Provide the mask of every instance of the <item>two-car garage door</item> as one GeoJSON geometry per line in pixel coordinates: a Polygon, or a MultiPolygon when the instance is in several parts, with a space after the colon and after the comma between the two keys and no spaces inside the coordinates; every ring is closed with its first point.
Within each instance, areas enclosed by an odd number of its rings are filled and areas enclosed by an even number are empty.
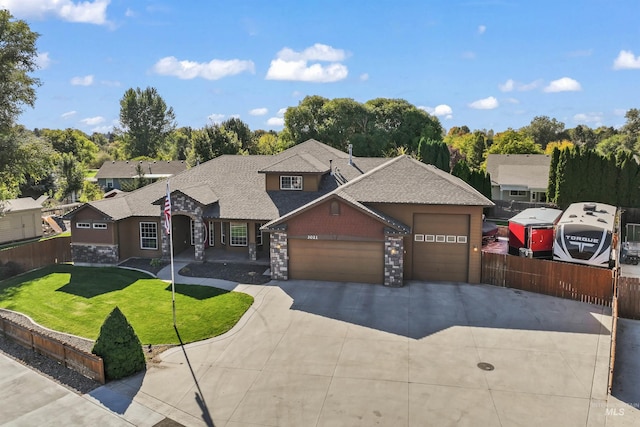
{"type": "Polygon", "coordinates": [[[289,278],[301,280],[319,280],[347,282],[382,283],[384,276],[384,242],[360,241],[288,239],[289,264],[289,278]]]}
{"type": "Polygon", "coordinates": [[[469,255],[469,215],[429,214],[414,214],[413,228],[412,275],[413,280],[468,282],[469,255]]]}

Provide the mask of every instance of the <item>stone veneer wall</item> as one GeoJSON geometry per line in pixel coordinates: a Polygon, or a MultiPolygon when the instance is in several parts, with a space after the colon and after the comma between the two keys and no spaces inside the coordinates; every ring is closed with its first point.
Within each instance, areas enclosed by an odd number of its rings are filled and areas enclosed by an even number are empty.
{"type": "Polygon", "coordinates": [[[391,235],[385,235],[384,252],[384,285],[394,287],[403,287],[403,263],[404,253],[403,236],[391,235]]]}
{"type": "Polygon", "coordinates": [[[249,256],[250,260],[254,261],[257,260],[257,248],[256,243],[248,243],[248,248],[249,256]]]}
{"type": "Polygon", "coordinates": [[[274,231],[270,233],[270,256],[271,278],[275,280],[288,280],[288,259],[287,236],[287,231],[274,231]]]}
{"type": "MultiPolygon", "coordinates": [[[[201,206],[192,199],[180,194],[172,194],[171,200],[172,208],[172,216],[178,214],[185,214],[195,221],[194,240],[196,242],[194,254],[196,261],[204,262],[204,225],[202,220],[203,210],[201,206]]],[[[170,258],[170,240],[165,231],[165,219],[163,214],[164,204],[161,204],[160,209],[162,232],[162,252],[164,260],[170,258]]]]}
{"type": "Polygon", "coordinates": [[[72,258],[75,263],[101,264],[114,265],[118,264],[119,259],[118,252],[119,254],[119,249],[118,245],[96,245],[71,243],[72,258]]]}

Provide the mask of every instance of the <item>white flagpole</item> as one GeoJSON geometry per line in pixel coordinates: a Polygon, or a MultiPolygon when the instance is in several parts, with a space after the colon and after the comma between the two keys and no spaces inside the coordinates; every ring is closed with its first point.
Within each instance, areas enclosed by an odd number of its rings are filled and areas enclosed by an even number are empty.
{"type": "MultiPolygon", "coordinates": [[[[171,274],[172,305],[173,321],[174,329],[176,326],[176,318],[175,295],[175,287],[174,264],[172,230],[172,215],[170,210],[169,217],[169,225],[165,224],[169,236],[171,274]]],[[[166,197],[169,202],[169,209],[172,210],[172,205],[170,199],[170,190],[169,179],[167,179],[167,193],[166,197]]],[[[165,215],[165,222],[167,218],[167,215],[165,215]]],[[[166,200],[165,202],[165,208],[166,206],[166,200]]]]}

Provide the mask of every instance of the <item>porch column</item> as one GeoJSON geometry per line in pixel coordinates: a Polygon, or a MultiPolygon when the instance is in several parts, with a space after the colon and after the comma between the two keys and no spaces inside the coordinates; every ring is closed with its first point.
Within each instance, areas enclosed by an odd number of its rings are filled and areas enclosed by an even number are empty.
{"type": "Polygon", "coordinates": [[[288,258],[287,237],[287,233],[284,229],[280,231],[274,231],[270,233],[270,256],[271,278],[275,280],[288,280],[288,258]]]}
{"type": "Polygon", "coordinates": [[[170,258],[170,239],[166,232],[165,223],[165,218],[163,213],[161,213],[161,219],[160,230],[158,231],[161,235],[161,239],[162,259],[168,261],[170,258]]]}
{"type": "Polygon", "coordinates": [[[403,275],[404,241],[403,236],[399,235],[385,234],[384,251],[384,285],[392,287],[403,287],[403,275]]]}
{"type": "Polygon", "coordinates": [[[199,219],[194,221],[194,240],[195,244],[194,253],[194,257],[196,262],[204,262],[204,222],[199,219]]]}
{"type": "Polygon", "coordinates": [[[254,261],[257,260],[257,247],[255,242],[251,243],[248,243],[248,248],[249,256],[250,260],[254,261]]]}

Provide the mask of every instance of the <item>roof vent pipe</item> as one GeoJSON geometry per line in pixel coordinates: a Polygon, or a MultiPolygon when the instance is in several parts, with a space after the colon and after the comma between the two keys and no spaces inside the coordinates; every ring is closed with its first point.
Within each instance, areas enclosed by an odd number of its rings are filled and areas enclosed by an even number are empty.
{"type": "Polygon", "coordinates": [[[353,166],[352,153],[352,144],[348,144],[349,160],[349,165],[353,166]]]}
{"type": "Polygon", "coordinates": [[[334,172],[332,166],[332,161],[331,159],[329,160],[330,166],[330,175],[333,176],[334,174],[334,172]]]}

